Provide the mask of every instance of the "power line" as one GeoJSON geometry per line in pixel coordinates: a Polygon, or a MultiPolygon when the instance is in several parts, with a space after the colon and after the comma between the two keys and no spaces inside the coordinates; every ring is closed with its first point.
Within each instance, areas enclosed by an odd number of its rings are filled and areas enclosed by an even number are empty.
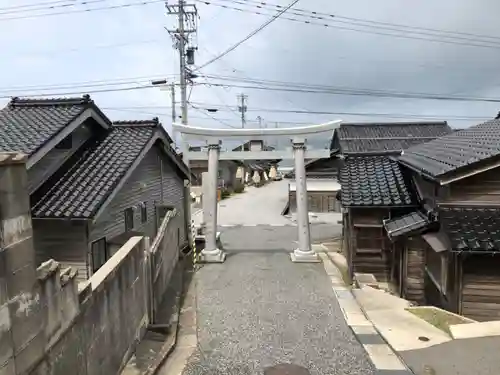
{"type": "Polygon", "coordinates": [[[64,15],[81,13],[97,11],[107,10],[120,9],[129,7],[142,6],[159,3],[163,3],[165,0],[147,0],[140,2],[109,6],[92,8],[88,9],[79,9],[67,11],[63,11],[48,13],[30,15],[0,18],[0,22],[10,21],[15,20],[28,19],[46,17],[64,15]]]}
{"type": "Polygon", "coordinates": [[[220,123],[225,126],[227,126],[233,128],[238,128],[234,126],[230,124],[229,124],[222,120],[212,116],[200,109],[189,103],[190,106],[195,110],[201,113],[206,117],[211,118],[211,119],[220,123]]]}
{"type": "Polygon", "coordinates": [[[43,91],[63,89],[83,88],[94,87],[100,87],[113,86],[125,84],[135,84],[139,81],[144,81],[149,84],[151,81],[167,77],[175,77],[176,74],[165,75],[154,75],[118,78],[102,80],[90,80],[77,82],[73,82],[44,86],[39,85],[17,86],[13,86],[0,88],[0,92],[4,92],[35,91],[43,91]]]}
{"type": "Polygon", "coordinates": [[[282,10],[281,10],[276,14],[272,16],[272,18],[267,21],[255,30],[249,34],[241,40],[221,53],[217,56],[201,65],[195,69],[200,70],[225,56],[234,50],[242,44],[248,40],[261,31],[276,20],[290,8],[300,0],[294,0],[294,1],[282,10]]]}
{"type": "MultiPolygon", "coordinates": [[[[477,34],[473,33],[423,27],[371,20],[353,17],[348,17],[337,14],[320,12],[306,9],[292,7],[288,13],[300,16],[307,17],[318,20],[328,20],[332,22],[346,23],[353,24],[360,24],[360,26],[380,27],[390,29],[406,30],[410,32],[421,33],[425,35],[434,35],[446,37],[457,37],[455,38],[471,37],[476,40],[483,39],[490,39],[500,41],[500,37],[482,34],[477,34]]],[[[262,9],[270,8],[274,10],[283,8],[282,5],[259,1],[251,0],[215,0],[221,2],[226,2],[244,5],[262,9]]],[[[468,38],[464,40],[472,40],[468,38]]]]}
{"type": "MultiPolygon", "coordinates": [[[[424,119],[447,120],[461,120],[465,121],[480,120],[486,120],[492,117],[488,115],[484,116],[463,116],[440,114],[396,113],[357,112],[333,111],[324,111],[317,110],[305,111],[293,109],[265,108],[253,108],[248,110],[249,111],[272,113],[306,114],[311,115],[342,115],[351,116],[374,117],[401,118],[417,118],[424,119]]],[[[224,111],[223,105],[197,102],[191,102],[190,105],[200,111],[207,108],[215,108],[224,111]]],[[[102,109],[117,110],[156,109],[166,109],[166,106],[137,106],[135,107],[108,107],[102,109]]],[[[296,122],[300,124],[309,123],[311,122],[296,122]]],[[[224,119],[227,121],[235,121],[232,119],[224,119]]],[[[268,120],[268,122],[277,122],[274,120],[268,120]]],[[[256,121],[248,120],[251,122],[258,122],[256,121]]],[[[280,122],[287,122],[285,121],[277,121],[280,122]]]]}
{"type": "Polygon", "coordinates": [[[108,0],[96,0],[78,1],[80,2],[64,0],[64,1],[53,2],[52,6],[47,3],[43,7],[41,4],[37,5],[30,5],[29,9],[23,8],[18,8],[4,9],[4,11],[0,10],[0,15],[8,14],[23,13],[27,13],[37,11],[49,10],[65,8],[74,7],[80,5],[88,5],[96,3],[100,3],[110,1],[108,0]]]}
{"type": "MultiPolygon", "coordinates": [[[[364,29],[335,25],[330,22],[341,22],[339,21],[326,20],[322,22],[313,21],[318,17],[303,16],[305,19],[294,18],[286,16],[279,18],[281,19],[309,25],[312,25],[341,30],[353,31],[362,33],[408,39],[433,42],[458,45],[494,49],[500,49],[500,43],[496,43],[484,40],[477,40],[477,43],[472,43],[465,41],[446,39],[435,38],[430,37],[418,36],[419,33],[414,33],[415,35],[408,34],[408,31],[400,30],[391,30],[400,32],[403,34],[398,34],[387,30],[387,32],[381,31],[376,31],[377,27],[366,25],[362,25],[354,23],[349,23],[349,25],[368,28],[369,29],[364,29]],[[375,30],[369,30],[370,27],[375,30]]],[[[267,16],[273,13],[264,12],[259,8],[255,10],[240,8],[223,4],[218,4],[213,1],[195,0],[206,5],[211,5],[227,9],[264,16],[267,16]]],[[[461,38],[455,37],[456,40],[461,38]]]]}
{"type": "MultiPolygon", "coordinates": [[[[406,92],[401,92],[385,90],[357,89],[342,87],[327,86],[323,87],[318,85],[312,86],[301,84],[282,83],[278,84],[270,84],[274,86],[255,86],[220,83],[209,83],[214,86],[243,89],[250,89],[270,91],[277,91],[303,93],[320,94],[356,96],[363,96],[406,99],[421,99],[436,100],[459,101],[482,102],[492,102],[496,103],[500,102],[500,98],[474,97],[445,95],[428,93],[406,92]]],[[[224,78],[216,78],[214,75],[213,79],[224,80],[224,78]]],[[[202,85],[204,83],[197,83],[202,85]]]]}

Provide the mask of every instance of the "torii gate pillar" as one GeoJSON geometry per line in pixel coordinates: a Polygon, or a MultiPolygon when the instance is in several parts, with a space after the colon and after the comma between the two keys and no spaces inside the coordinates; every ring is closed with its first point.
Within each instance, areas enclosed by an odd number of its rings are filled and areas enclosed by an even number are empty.
{"type": "Polygon", "coordinates": [[[310,237],[310,227],[308,209],[308,199],[306,179],[305,160],[305,153],[306,147],[304,141],[298,140],[293,140],[293,149],[295,169],[296,191],[297,218],[298,234],[298,248],[290,255],[293,262],[319,262],[320,258],[312,249],[310,237]]]}
{"type": "Polygon", "coordinates": [[[203,198],[209,200],[205,206],[210,212],[206,212],[206,246],[202,253],[202,260],[208,262],[224,262],[225,254],[217,246],[217,182],[218,162],[219,158],[226,160],[273,160],[291,158],[295,160],[298,237],[298,248],[290,255],[293,262],[320,262],[319,256],[312,249],[310,241],[310,230],[308,210],[308,201],[306,181],[305,159],[316,159],[330,156],[330,151],[326,149],[322,150],[306,150],[305,143],[305,138],[309,135],[328,131],[332,131],[340,125],[341,121],[335,121],[315,126],[298,127],[283,129],[210,129],[177,124],[173,123],[173,129],[188,137],[201,138],[209,141],[208,155],[198,152],[191,152],[185,151],[185,161],[192,157],[201,158],[195,160],[208,160],[209,179],[208,194],[203,198]],[[243,139],[254,139],[275,136],[294,136],[292,151],[271,151],[225,152],[219,156],[220,146],[220,139],[228,137],[243,139]]]}
{"type": "Polygon", "coordinates": [[[205,247],[201,253],[201,261],[208,263],[220,263],[224,262],[226,255],[217,245],[217,215],[218,205],[217,196],[218,174],[218,167],[220,147],[219,142],[215,144],[209,144],[208,149],[208,172],[206,176],[208,177],[207,185],[205,190],[207,194],[204,197],[205,203],[203,208],[204,210],[203,214],[205,223],[205,247]]]}

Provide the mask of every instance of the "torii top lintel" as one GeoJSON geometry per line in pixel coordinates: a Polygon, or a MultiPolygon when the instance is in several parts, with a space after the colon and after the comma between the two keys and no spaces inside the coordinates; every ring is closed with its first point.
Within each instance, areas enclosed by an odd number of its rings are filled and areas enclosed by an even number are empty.
{"type": "Polygon", "coordinates": [[[173,124],[173,130],[178,132],[191,138],[218,139],[224,138],[243,139],[249,139],[270,137],[283,136],[290,136],[297,138],[305,139],[307,135],[310,135],[334,130],[339,127],[342,121],[340,119],[322,124],[306,126],[283,128],[250,129],[246,128],[237,129],[233,128],[212,128],[196,127],[174,123],[173,124]]]}

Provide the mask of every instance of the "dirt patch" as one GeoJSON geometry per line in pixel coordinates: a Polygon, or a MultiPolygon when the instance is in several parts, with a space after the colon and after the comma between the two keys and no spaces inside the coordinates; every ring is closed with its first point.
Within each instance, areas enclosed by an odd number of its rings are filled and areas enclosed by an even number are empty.
{"type": "Polygon", "coordinates": [[[406,310],[408,311],[432,325],[450,335],[451,335],[449,328],[450,325],[469,323],[463,318],[439,309],[418,307],[413,307],[406,310]]]}

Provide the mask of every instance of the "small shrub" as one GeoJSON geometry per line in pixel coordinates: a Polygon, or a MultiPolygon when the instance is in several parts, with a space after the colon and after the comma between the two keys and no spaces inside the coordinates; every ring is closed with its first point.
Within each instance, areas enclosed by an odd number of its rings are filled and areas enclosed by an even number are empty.
{"type": "Polygon", "coordinates": [[[228,189],[222,189],[221,194],[221,199],[229,198],[228,197],[232,194],[231,193],[228,189]]]}
{"type": "Polygon", "coordinates": [[[235,193],[239,194],[244,192],[244,185],[239,185],[234,189],[234,193],[235,193]]]}

